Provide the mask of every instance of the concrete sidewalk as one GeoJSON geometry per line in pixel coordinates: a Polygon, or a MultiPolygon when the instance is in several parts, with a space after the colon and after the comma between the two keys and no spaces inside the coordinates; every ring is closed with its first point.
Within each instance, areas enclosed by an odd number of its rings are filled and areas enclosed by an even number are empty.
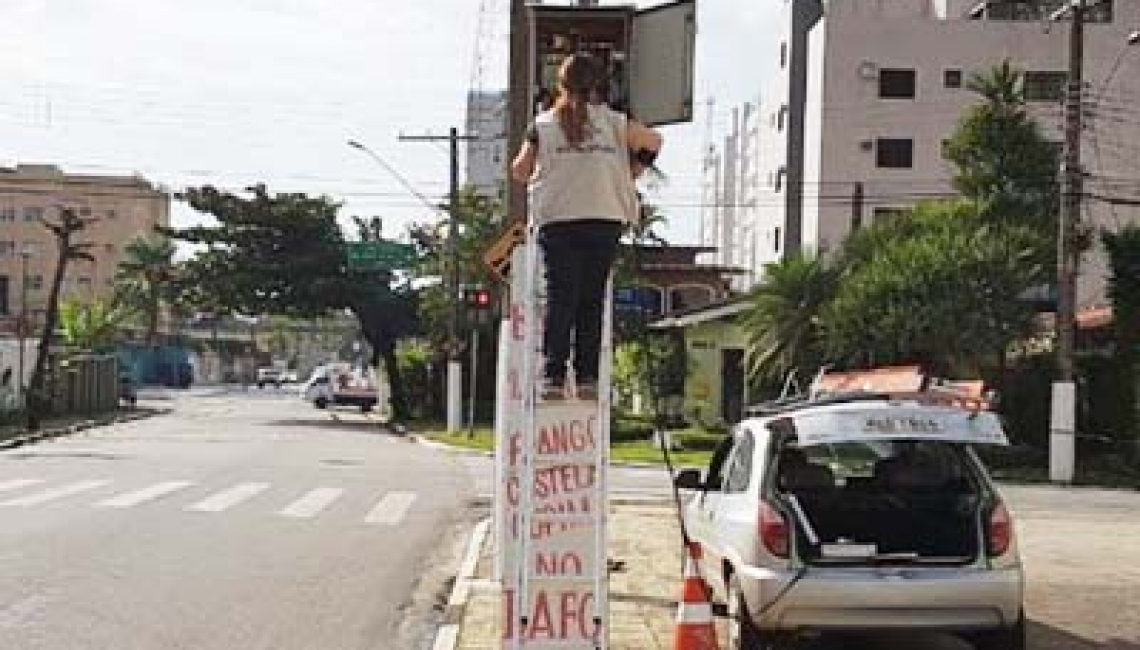
{"type": "MultiPolygon", "coordinates": [[[[671,503],[650,503],[632,504],[619,502],[611,508],[610,531],[610,560],[622,564],[611,576],[611,649],[616,650],[648,650],[672,648],[676,602],[681,590],[683,552],[675,508],[671,503]]],[[[457,648],[461,650],[500,650],[499,591],[498,584],[491,580],[493,541],[489,536],[477,569],[470,599],[461,618],[461,628],[457,648]]]]}

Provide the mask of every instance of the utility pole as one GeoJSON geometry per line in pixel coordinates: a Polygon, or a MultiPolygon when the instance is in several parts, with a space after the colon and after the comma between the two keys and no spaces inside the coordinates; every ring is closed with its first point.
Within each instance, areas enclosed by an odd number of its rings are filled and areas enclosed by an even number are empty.
{"type": "Polygon", "coordinates": [[[1071,484],[1075,476],[1076,436],[1076,389],[1074,365],[1074,349],[1077,275],[1080,251],[1077,243],[1081,214],[1083,183],[1081,163],[1081,152],[1084,49],[1084,28],[1089,0],[1072,0],[1053,15],[1054,20],[1066,12],[1071,12],[1067,85],[1065,110],[1062,202],[1058,230],[1056,333],[1057,364],[1055,381],[1052,386],[1050,424],[1050,481],[1071,484]]]}
{"type": "Polygon", "coordinates": [[[512,180],[509,171],[509,164],[515,154],[521,147],[525,131],[531,118],[530,71],[531,67],[529,30],[526,0],[511,0],[510,11],[510,50],[509,59],[507,143],[508,147],[504,170],[507,180],[506,221],[527,221],[527,195],[526,188],[512,180]]]}
{"type": "Polygon", "coordinates": [[[460,140],[474,140],[476,136],[458,134],[457,128],[451,127],[447,136],[429,135],[398,137],[402,141],[434,142],[447,139],[450,147],[449,218],[445,257],[446,275],[445,284],[449,308],[447,345],[446,349],[448,358],[446,392],[447,429],[448,433],[458,432],[462,426],[462,374],[460,358],[461,343],[458,334],[459,306],[458,294],[459,282],[459,266],[457,256],[457,232],[459,179],[458,144],[460,140]]]}

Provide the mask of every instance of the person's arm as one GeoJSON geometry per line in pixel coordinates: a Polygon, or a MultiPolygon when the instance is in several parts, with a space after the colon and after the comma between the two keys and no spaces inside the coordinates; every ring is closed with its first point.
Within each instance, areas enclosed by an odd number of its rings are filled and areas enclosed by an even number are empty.
{"type": "Polygon", "coordinates": [[[535,167],[537,156],[538,138],[536,129],[533,124],[528,131],[526,136],[526,140],[511,164],[511,176],[516,182],[523,183],[527,183],[533,174],[535,167]]]}
{"type": "Polygon", "coordinates": [[[663,139],[660,133],[634,120],[628,120],[627,125],[627,145],[629,149],[631,158],[631,167],[635,178],[639,177],[645,169],[652,167],[663,144],[663,139]]]}

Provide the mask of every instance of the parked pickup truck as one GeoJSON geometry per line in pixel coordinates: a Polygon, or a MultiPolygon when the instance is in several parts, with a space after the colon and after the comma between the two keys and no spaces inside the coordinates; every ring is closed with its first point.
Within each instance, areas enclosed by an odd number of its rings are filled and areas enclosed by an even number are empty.
{"type": "Polygon", "coordinates": [[[317,367],[302,387],[301,394],[304,399],[321,410],[333,406],[348,406],[360,408],[361,412],[370,412],[376,407],[379,398],[377,386],[370,372],[355,369],[348,364],[330,364],[317,367]]]}

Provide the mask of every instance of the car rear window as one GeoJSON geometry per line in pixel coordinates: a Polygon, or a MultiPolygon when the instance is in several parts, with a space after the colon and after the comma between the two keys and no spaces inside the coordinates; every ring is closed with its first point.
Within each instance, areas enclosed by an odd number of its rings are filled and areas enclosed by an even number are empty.
{"type": "Polygon", "coordinates": [[[967,455],[960,445],[930,441],[868,441],[815,445],[804,448],[788,447],[781,453],[779,468],[779,483],[787,489],[810,489],[814,487],[856,488],[860,486],[914,490],[968,489],[975,481],[967,455]]]}

